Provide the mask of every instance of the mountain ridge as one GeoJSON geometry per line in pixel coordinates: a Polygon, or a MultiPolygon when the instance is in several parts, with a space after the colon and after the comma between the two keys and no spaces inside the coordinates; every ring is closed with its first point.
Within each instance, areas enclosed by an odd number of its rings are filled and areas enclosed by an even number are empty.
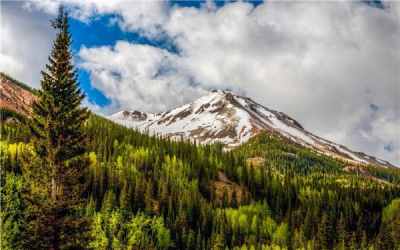
{"type": "MultiPolygon", "coordinates": [[[[250,98],[238,95],[230,91],[214,90],[192,102],[164,112],[156,113],[149,113],[138,111],[130,111],[124,110],[107,117],[109,119],[124,126],[137,129],[142,132],[146,132],[176,139],[188,139],[202,144],[213,143],[222,143],[229,149],[234,148],[246,142],[251,138],[263,131],[273,133],[286,138],[293,142],[314,150],[319,153],[343,160],[353,164],[369,164],[387,167],[397,167],[389,162],[364,153],[351,150],[347,147],[322,138],[306,130],[299,122],[282,112],[270,109],[254,101],[250,98]]],[[[35,99],[35,91],[0,71],[0,109],[9,110],[29,116],[32,104],[35,99]]]]}
{"type": "Polygon", "coordinates": [[[319,153],[343,160],[352,164],[369,164],[387,167],[396,167],[389,162],[361,152],[356,152],[344,146],[318,136],[306,130],[299,122],[282,112],[270,109],[254,101],[250,98],[238,95],[230,91],[214,90],[192,102],[164,112],[156,113],[148,113],[134,110],[130,111],[124,110],[107,117],[111,120],[124,126],[137,129],[141,131],[177,139],[188,139],[202,144],[215,143],[222,143],[229,149],[234,148],[246,142],[251,138],[263,131],[273,133],[286,138],[295,143],[311,149],[319,153]]]}

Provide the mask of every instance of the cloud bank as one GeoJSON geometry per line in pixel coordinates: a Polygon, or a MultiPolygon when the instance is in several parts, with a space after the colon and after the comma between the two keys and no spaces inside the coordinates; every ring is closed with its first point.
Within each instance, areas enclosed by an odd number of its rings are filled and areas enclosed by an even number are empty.
{"type": "MultiPolygon", "coordinates": [[[[112,102],[109,112],[121,109],[137,109],[147,111],[161,111],[191,100],[212,88],[228,88],[253,98],[262,104],[289,114],[314,133],[364,152],[379,156],[400,166],[400,3],[384,3],[385,9],[375,8],[363,3],[350,2],[324,3],[302,3],[268,2],[256,6],[243,2],[230,3],[218,8],[212,5],[205,5],[201,8],[186,8],[178,6],[170,6],[163,2],[152,0],[150,5],[135,1],[109,2],[64,0],[60,1],[70,7],[74,17],[87,21],[104,14],[117,14],[117,24],[126,31],[138,32],[152,39],[167,35],[173,42],[180,53],[173,53],[159,47],[119,41],[113,46],[82,48],[79,53],[81,67],[90,72],[93,85],[104,93],[112,102]]],[[[53,1],[31,2],[30,7],[54,13],[58,6],[53,1]]]]}

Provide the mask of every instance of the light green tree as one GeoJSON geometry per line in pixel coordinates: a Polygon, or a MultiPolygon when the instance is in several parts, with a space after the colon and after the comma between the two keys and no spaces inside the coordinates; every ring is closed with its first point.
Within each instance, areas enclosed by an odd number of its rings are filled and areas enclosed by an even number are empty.
{"type": "Polygon", "coordinates": [[[1,237],[0,241],[1,243],[0,248],[6,250],[15,250],[24,249],[23,245],[25,222],[26,217],[25,210],[25,205],[21,196],[23,188],[22,178],[11,173],[6,175],[5,182],[4,186],[1,189],[1,207],[0,216],[1,228],[0,233],[1,237]]]}
{"type": "Polygon", "coordinates": [[[289,231],[288,232],[288,227],[287,223],[281,223],[277,228],[273,235],[273,242],[278,245],[283,246],[287,246],[288,239],[288,235],[289,231]]]}
{"type": "Polygon", "coordinates": [[[152,249],[168,249],[172,245],[172,241],[170,237],[170,232],[164,225],[163,219],[158,217],[150,217],[140,213],[132,218],[131,222],[127,225],[128,235],[128,249],[139,249],[143,250],[152,249]]]}
{"type": "Polygon", "coordinates": [[[108,240],[106,232],[104,228],[103,227],[103,218],[100,213],[99,213],[94,216],[94,218],[93,222],[91,226],[92,226],[90,233],[92,241],[90,242],[89,246],[91,249],[102,250],[106,250],[108,246],[108,240]]]}

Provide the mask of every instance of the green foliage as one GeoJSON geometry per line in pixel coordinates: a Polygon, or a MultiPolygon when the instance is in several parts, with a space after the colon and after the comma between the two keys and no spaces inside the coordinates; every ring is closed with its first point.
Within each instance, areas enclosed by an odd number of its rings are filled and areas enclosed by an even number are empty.
{"type": "Polygon", "coordinates": [[[103,222],[103,218],[101,214],[96,214],[91,225],[91,230],[90,235],[92,240],[89,245],[89,248],[100,250],[108,249],[109,244],[109,240],[106,231],[107,229],[103,222]]]}
{"type": "Polygon", "coordinates": [[[128,235],[128,246],[137,249],[168,249],[172,244],[169,230],[165,228],[164,223],[162,218],[151,218],[143,214],[135,215],[127,226],[129,232],[128,235]]]}
{"type": "Polygon", "coordinates": [[[0,140],[6,140],[12,142],[23,141],[28,142],[31,135],[27,126],[26,125],[28,119],[22,115],[11,110],[4,108],[0,108],[0,140]]]}
{"type": "Polygon", "coordinates": [[[393,240],[393,247],[397,249],[400,248],[400,198],[399,198],[392,200],[390,204],[386,207],[384,209],[382,214],[382,218],[381,239],[386,240],[386,244],[391,244],[390,241],[393,240]]]}
{"type": "Polygon", "coordinates": [[[287,244],[289,240],[289,229],[287,223],[283,223],[279,225],[274,233],[272,238],[274,243],[277,245],[281,246],[285,246],[289,245],[287,244]]]}
{"type": "Polygon", "coordinates": [[[98,213],[94,216],[94,220],[92,224],[91,232],[92,240],[89,246],[90,248],[98,250],[105,249],[157,249],[167,249],[172,246],[172,243],[169,230],[165,227],[163,219],[159,217],[150,217],[140,213],[130,218],[124,218],[121,212],[116,210],[106,213],[98,213]]]}
{"type": "MultiPolygon", "coordinates": [[[[328,159],[327,169],[321,171],[293,156],[286,158],[287,151],[278,151],[283,148],[295,152],[303,150],[294,145],[287,146],[278,138],[270,137],[271,143],[257,144],[247,145],[230,152],[223,152],[216,146],[195,146],[186,142],[176,142],[141,134],[133,130],[116,125],[100,117],[92,115],[86,124],[85,131],[89,138],[88,149],[87,198],[85,214],[91,217],[92,225],[89,233],[92,238],[89,245],[94,249],[128,249],[132,248],[155,249],[168,245],[170,249],[324,249],[342,249],[366,247],[372,249],[398,246],[396,235],[395,221],[398,201],[393,199],[399,196],[399,187],[366,180],[340,170],[341,163],[328,159]],[[212,182],[218,180],[218,171],[223,171],[230,182],[250,192],[250,199],[243,204],[237,204],[233,207],[221,207],[213,194],[212,182]],[[260,155],[268,159],[263,166],[254,167],[246,164],[246,158],[260,155]],[[276,157],[262,155],[263,150],[276,153],[276,157]],[[255,154],[252,147],[262,150],[255,154]],[[310,166],[305,172],[301,169],[306,165],[310,166]],[[343,185],[339,178],[346,180],[347,184],[343,185]],[[143,227],[143,223],[151,226],[143,227]]],[[[16,171],[23,158],[29,158],[34,165],[35,158],[30,146],[24,143],[14,143],[2,142],[1,147],[8,171],[16,171]]],[[[324,164],[325,158],[314,156],[320,160],[324,164]]]]}
{"type": "Polygon", "coordinates": [[[393,221],[398,220],[400,219],[400,198],[399,198],[391,201],[391,202],[388,206],[384,208],[382,216],[382,221],[385,223],[389,223],[393,221]]]}
{"type": "Polygon", "coordinates": [[[3,181],[1,189],[1,209],[0,216],[1,226],[0,235],[1,249],[8,250],[20,250],[24,249],[23,238],[26,234],[25,228],[25,224],[27,216],[26,211],[26,206],[22,197],[23,188],[23,182],[22,178],[12,173],[8,173],[3,181]]]}
{"type": "Polygon", "coordinates": [[[2,123],[8,121],[6,120],[15,119],[16,122],[21,122],[19,123],[25,124],[26,122],[26,118],[22,115],[12,110],[2,107],[0,109],[0,120],[2,123]]]}

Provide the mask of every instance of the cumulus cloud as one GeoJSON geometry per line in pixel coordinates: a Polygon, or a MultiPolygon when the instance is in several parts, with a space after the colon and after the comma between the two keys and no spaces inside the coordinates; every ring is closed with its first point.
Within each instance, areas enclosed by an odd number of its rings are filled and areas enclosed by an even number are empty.
{"type": "MultiPolygon", "coordinates": [[[[125,30],[138,31],[151,38],[161,35],[169,36],[179,50],[179,54],[170,53],[162,48],[119,41],[114,47],[83,48],[80,52],[81,66],[90,72],[93,85],[111,99],[113,108],[141,109],[147,111],[158,111],[183,103],[200,95],[206,90],[212,88],[228,88],[249,96],[263,104],[289,114],[299,121],[309,130],[324,137],[349,146],[354,149],[382,157],[400,165],[400,106],[400,4],[393,2],[384,3],[385,9],[372,7],[360,2],[311,3],[266,2],[257,6],[244,2],[229,3],[217,9],[212,3],[199,8],[167,7],[164,2],[154,1],[143,7],[141,2],[131,2],[129,7],[121,7],[117,4],[88,1],[62,0],[74,11],[74,15],[82,19],[92,18],[99,14],[118,14],[120,26],[125,30]]],[[[34,6],[44,9],[57,7],[42,1],[34,6]]]]}
{"type": "Polygon", "coordinates": [[[117,15],[116,20],[122,29],[129,31],[139,31],[145,35],[154,37],[160,33],[162,24],[166,21],[168,9],[167,1],[139,1],[115,0],[109,1],[87,0],[60,0],[56,1],[52,0],[42,0],[40,1],[29,1],[25,3],[25,7],[29,9],[38,9],[54,15],[56,14],[60,5],[66,6],[70,14],[74,17],[83,21],[87,22],[99,15],[115,14],[117,15]]]}
{"type": "Polygon", "coordinates": [[[180,70],[177,64],[179,60],[176,55],[172,54],[165,50],[158,48],[146,45],[131,44],[127,42],[120,41],[113,47],[106,46],[97,48],[82,48],[79,53],[82,62],[80,66],[90,72],[94,85],[112,100],[112,106],[107,108],[113,111],[122,108],[134,108],[143,111],[164,111],[173,105],[188,102],[205,93],[203,89],[194,84],[190,84],[190,77],[180,70]]]}
{"type": "Polygon", "coordinates": [[[44,68],[54,35],[53,31],[49,29],[49,17],[43,14],[39,16],[35,13],[21,10],[21,3],[17,2],[1,2],[0,29],[0,71],[4,71],[15,78],[30,84],[34,87],[38,87],[40,78],[39,72],[44,68]],[[22,14],[25,18],[20,18],[22,14]]]}

